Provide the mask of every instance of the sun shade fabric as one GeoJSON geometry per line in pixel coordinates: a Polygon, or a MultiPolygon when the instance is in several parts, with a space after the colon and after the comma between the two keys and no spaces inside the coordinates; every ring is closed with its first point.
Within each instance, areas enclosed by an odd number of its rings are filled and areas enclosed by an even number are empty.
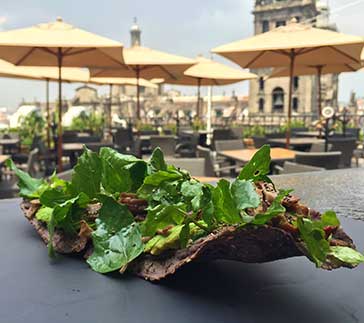
{"type": "MultiPolygon", "coordinates": [[[[109,77],[111,78],[103,77],[95,77],[90,79],[90,83],[92,83],[102,85],[129,85],[133,86],[137,85],[137,79],[135,78],[117,78],[109,77]]],[[[154,88],[158,88],[158,85],[144,79],[139,79],[139,85],[143,87],[154,88]]]]}
{"type": "Polygon", "coordinates": [[[235,83],[241,81],[246,80],[253,79],[257,77],[255,74],[243,71],[243,70],[231,67],[209,59],[202,57],[197,57],[196,59],[197,63],[185,71],[183,76],[176,80],[174,79],[166,79],[164,83],[183,85],[196,85],[198,80],[200,80],[200,85],[205,85],[209,86],[218,85],[226,85],[235,83]]]}
{"type": "Polygon", "coordinates": [[[316,65],[335,64],[351,64],[360,63],[360,58],[364,43],[364,38],[357,36],[348,35],[329,30],[320,29],[305,25],[292,22],[286,25],[261,34],[242,40],[230,43],[213,49],[213,52],[217,53],[233,61],[244,68],[259,68],[288,66],[289,62],[289,56],[292,50],[296,53],[295,65],[309,65],[313,63],[316,65]]]}
{"type": "MultiPolygon", "coordinates": [[[[311,66],[305,65],[295,66],[293,75],[297,76],[310,75],[317,75],[319,70],[321,70],[321,74],[336,74],[344,72],[354,72],[360,69],[362,66],[358,64],[338,64],[334,65],[309,65],[311,66]]],[[[278,67],[273,69],[272,73],[270,74],[269,78],[278,77],[288,77],[290,74],[289,68],[278,67]]]]}
{"type": "Polygon", "coordinates": [[[58,48],[62,48],[63,59],[62,60],[62,66],[69,67],[82,67],[95,66],[99,67],[112,66],[123,66],[122,43],[80,29],[64,22],[59,17],[56,22],[44,23],[27,28],[17,29],[0,33],[0,57],[16,65],[35,66],[57,66],[57,52],[58,48]]]}
{"type": "Polygon", "coordinates": [[[129,65],[129,70],[117,68],[110,68],[102,69],[92,68],[90,71],[92,77],[135,77],[137,68],[139,71],[139,77],[149,80],[155,78],[176,78],[184,73],[184,71],[191,66],[196,63],[194,60],[180,56],[170,54],[141,46],[134,46],[130,48],[124,48],[123,53],[125,64],[129,65]]]}

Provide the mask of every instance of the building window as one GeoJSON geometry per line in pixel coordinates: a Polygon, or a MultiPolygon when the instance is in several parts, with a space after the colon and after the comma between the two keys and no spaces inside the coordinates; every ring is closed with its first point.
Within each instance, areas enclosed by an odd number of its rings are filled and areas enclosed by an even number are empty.
{"type": "Polygon", "coordinates": [[[275,87],[272,93],[272,111],[275,112],[283,112],[284,108],[284,92],[282,88],[280,87],[275,87]]]}
{"type": "Polygon", "coordinates": [[[276,27],[285,26],[286,25],[286,21],[277,21],[276,23],[276,27]]]}
{"type": "Polygon", "coordinates": [[[267,20],[263,20],[262,23],[262,32],[264,33],[268,31],[269,31],[269,21],[267,20]]]}
{"type": "Polygon", "coordinates": [[[260,91],[264,91],[265,82],[263,77],[260,77],[259,80],[259,89],[260,91]]]}
{"type": "Polygon", "coordinates": [[[292,108],[293,112],[298,112],[299,105],[299,101],[297,97],[294,97],[293,100],[292,104],[292,108]]]}
{"type": "Polygon", "coordinates": [[[259,101],[259,105],[258,109],[259,107],[259,112],[264,112],[264,108],[265,102],[264,98],[260,98],[259,101]]]}
{"type": "Polygon", "coordinates": [[[300,77],[296,76],[293,78],[293,89],[296,91],[298,89],[299,85],[299,78],[300,77]]]}

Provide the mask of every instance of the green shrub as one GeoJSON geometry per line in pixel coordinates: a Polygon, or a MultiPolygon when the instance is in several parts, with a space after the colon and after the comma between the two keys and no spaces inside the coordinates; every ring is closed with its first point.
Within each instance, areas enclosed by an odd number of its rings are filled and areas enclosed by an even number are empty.
{"type": "Polygon", "coordinates": [[[19,117],[19,127],[18,131],[21,139],[22,144],[30,147],[32,143],[35,136],[36,135],[44,137],[45,128],[46,123],[40,112],[34,111],[29,114],[25,116],[19,117]]]}

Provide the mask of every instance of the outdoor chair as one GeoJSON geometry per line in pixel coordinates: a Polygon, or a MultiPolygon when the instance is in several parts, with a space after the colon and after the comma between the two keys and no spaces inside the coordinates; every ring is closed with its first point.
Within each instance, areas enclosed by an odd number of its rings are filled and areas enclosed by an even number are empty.
{"type": "Polygon", "coordinates": [[[212,139],[212,145],[215,150],[215,142],[218,140],[229,140],[234,139],[234,136],[230,128],[226,128],[228,129],[215,129],[213,130],[212,139]]]}
{"type": "Polygon", "coordinates": [[[231,128],[232,136],[233,134],[234,139],[242,139],[244,136],[244,127],[235,127],[231,128]]]}
{"type": "Polygon", "coordinates": [[[236,176],[237,173],[241,170],[241,166],[237,165],[222,166],[219,162],[215,160],[213,156],[213,152],[208,148],[200,146],[197,146],[197,154],[199,158],[204,158],[205,162],[205,176],[209,177],[222,176],[236,176]]]}
{"type": "Polygon", "coordinates": [[[292,136],[294,136],[298,133],[302,132],[306,132],[309,131],[309,128],[305,127],[293,127],[295,128],[291,128],[291,132],[292,136]]]}
{"type": "Polygon", "coordinates": [[[71,168],[70,170],[64,171],[56,174],[58,178],[66,181],[71,181],[72,177],[73,170],[71,168]]]}
{"type": "Polygon", "coordinates": [[[274,170],[279,174],[286,174],[299,173],[306,172],[321,171],[325,170],[325,168],[307,165],[295,163],[296,162],[285,161],[282,167],[278,165],[274,165],[274,170]]]}
{"type": "Polygon", "coordinates": [[[116,150],[122,153],[124,153],[131,149],[133,146],[133,137],[132,130],[129,128],[117,128],[117,129],[113,135],[113,140],[114,146],[116,150]]]}
{"type": "Polygon", "coordinates": [[[363,148],[354,150],[353,155],[355,159],[356,165],[356,167],[359,167],[359,160],[360,158],[364,158],[364,146],[363,148]]]}
{"type": "Polygon", "coordinates": [[[181,141],[176,145],[176,155],[177,155],[182,158],[191,158],[196,157],[196,151],[198,143],[199,137],[196,135],[192,135],[188,136],[185,136],[179,140],[181,141]]]}
{"type": "MultiPolygon", "coordinates": [[[[325,152],[325,143],[314,143],[311,145],[310,152],[325,152]]],[[[328,151],[331,151],[332,149],[332,144],[328,144],[328,151]]]]}
{"type": "Polygon", "coordinates": [[[330,152],[296,152],[295,158],[295,162],[299,164],[309,165],[312,166],[321,167],[327,169],[338,169],[339,167],[340,160],[342,153],[339,151],[334,151],[330,152]]]}
{"type": "Polygon", "coordinates": [[[285,138],[286,136],[286,134],[284,133],[267,133],[265,137],[269,139],[276,139],[285,138]]]}
{"type": "Polygon", "coordinates": [[[346,128],[345,132],[345,136],[343,135],[345,137],[353,137],[357,140],[359,140],[361,129],[362,128],[346,128]]]}
{"type": "Polygon", "coordinates": [[[230,140],[219,140],[215,141],[215,149],[216,151],[233,150],[239,150],[244,149],[244,144],[242,140],[243,139],[232,139],[230,140]]]}
{"type": "Polygon", "coordinates": [[[111,143],[104,143],[101,145],[97,143],[88,143],[90,144],[86,144],[86,147],[91,150],[98,153],[102,147],[105,147],[114,148],[114,145],[111,143]]]}
{"type": "Polygon", "coordinates": [[[340,168],[350,168],[352,163],[352,159],[354,154],[354,151],[357,147],[357,139],[354,137],[344,137],[342,138],[329,138],[329,142],[332,146],[330,151],[341,151],[342,153],[340,163],[340,168]]]}
{"type": "MultiPolygon", "coordinates": [[[[14,162],[18,168],[28,173],[33,177],[37,177],[39,174],[39,170],[40,170],[38,157],[39,149],[35,148],[29,152],[28,157],[26,163],[18,163],[14,162]]],[[[5,169],[4,171],[3,169],[2,175],[7,176],[13,176],[14,172],[13,171],[9,169],[5,169]]]]}
{"type": "Polygon", "coordinates": [[[259,149],[261,147],[266,144],[268,143],[266,142],[268,142],[266,137],[255,136],[251,137],[253,138],[255,148],[259,149]]]}
{"type": "Polygon", "coordinates": [[[152,150],[153,150],[158,147],[162,150],[165,156],[173,156],[175,155],[176,145],[176,137],[174,136],[151,136],[150,138],[150,142],[152,150]]]}
{"type": "Polygon", "coordinates": [[[205,159],[203,158],[173,158],[167,157],[165,160],[167,164],[170,164],[175,166],[176,167],[186,170],[193,176],[199,176],[201,177],[206,176],[205,173],[205,159]]]}

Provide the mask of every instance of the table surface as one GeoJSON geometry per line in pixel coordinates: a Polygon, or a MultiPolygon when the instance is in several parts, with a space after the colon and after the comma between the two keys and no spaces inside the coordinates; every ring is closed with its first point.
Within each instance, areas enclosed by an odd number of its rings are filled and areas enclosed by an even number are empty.
{"type": "Polygon", "coordinates": [[[0,165],[1,165],[7,160],[10,158],[10,155],[0,155],[0,165]]]}
{"type": "Polygon", "coordinates": [[[108,147],[113,144],[102,142],[89,142],[87,143],[65,143],[62,145],[63,149],[63,151],[67,152],[68,151],[82,151],[84,146],[84,145],[89,146],[106,146],[108,147]]]}
{"type": "MultiPolygon", "coordinates": [[[[302,146],[311,145],[315,143],[322,143],[326,142],[322,139],[315,138],[309,137],[301,137],[297,138],[290,138],[290,145],[293,146],[302,146]]],[[[284,145],[286,144],[286,139],[284,138],[273,138],[268,140],[268,144],[269,143],[284,145]]]]}
{"type": "Polygon", "coordinates": [[[294,135],[298,137],[318,137],[319,135],[319,131],[305,131],[301,132],[295,132],[295,134],[294,135]]]}
{"type": "MultiPolygon", "coordinates": [[[[138,278],[119,274],[103,275],[92,272],[84,262],[76,257],[61,257],[53,262],[48,259],[46,249],[33,229],[23,216],[19,208],[20,199],[0,201],[0,257],[1,261],[0,278],[0,322],[9,323],[79,323],[83,322],[110,323],[186,323],[235,323],[239,322],[258,323],[312,322],[337,323],[364,322],[364,265],[352,270],[341,269],[330,272],[317,269],[304,257],[292,258],[264,264],[247,264],[229,261],[220,261],[204,264],[191,264],[166,281],[158,284],[146,282],[138,278]]],[[[304,200],[309,200],[320,210],[327,207],[340,210],[342,224],[347,232],[353,237],[359,250],[364,250],[363,221],[346,218],[355,208],[363,218],[363,204],[364,188],[364,169],[358,170],[321,172],[314,174],[284,175],[274,179],[281,186],[296,188],[304,200]]]]}
{"type": "Polygon", "coordinates": [[[2,138],[4,139],[0,139],[0,145],[15,145],[19,143],[20,141],[20,139],[12,138],[7,138],[9,139],[2,138]]]}
{"type": "MultiPolygon", "coordinates": [[[[243,149],[241,150],[229,150],[221,151],[217,152],[218,155],[234,160],[246,163],[250,161],[253,156],[258,150],[259,149],[243,149]]],[[[271,157],[272,161],[292,160],[296,157],[295,156],[296,151],[283,148],[271,148],[271,157]]]]}

